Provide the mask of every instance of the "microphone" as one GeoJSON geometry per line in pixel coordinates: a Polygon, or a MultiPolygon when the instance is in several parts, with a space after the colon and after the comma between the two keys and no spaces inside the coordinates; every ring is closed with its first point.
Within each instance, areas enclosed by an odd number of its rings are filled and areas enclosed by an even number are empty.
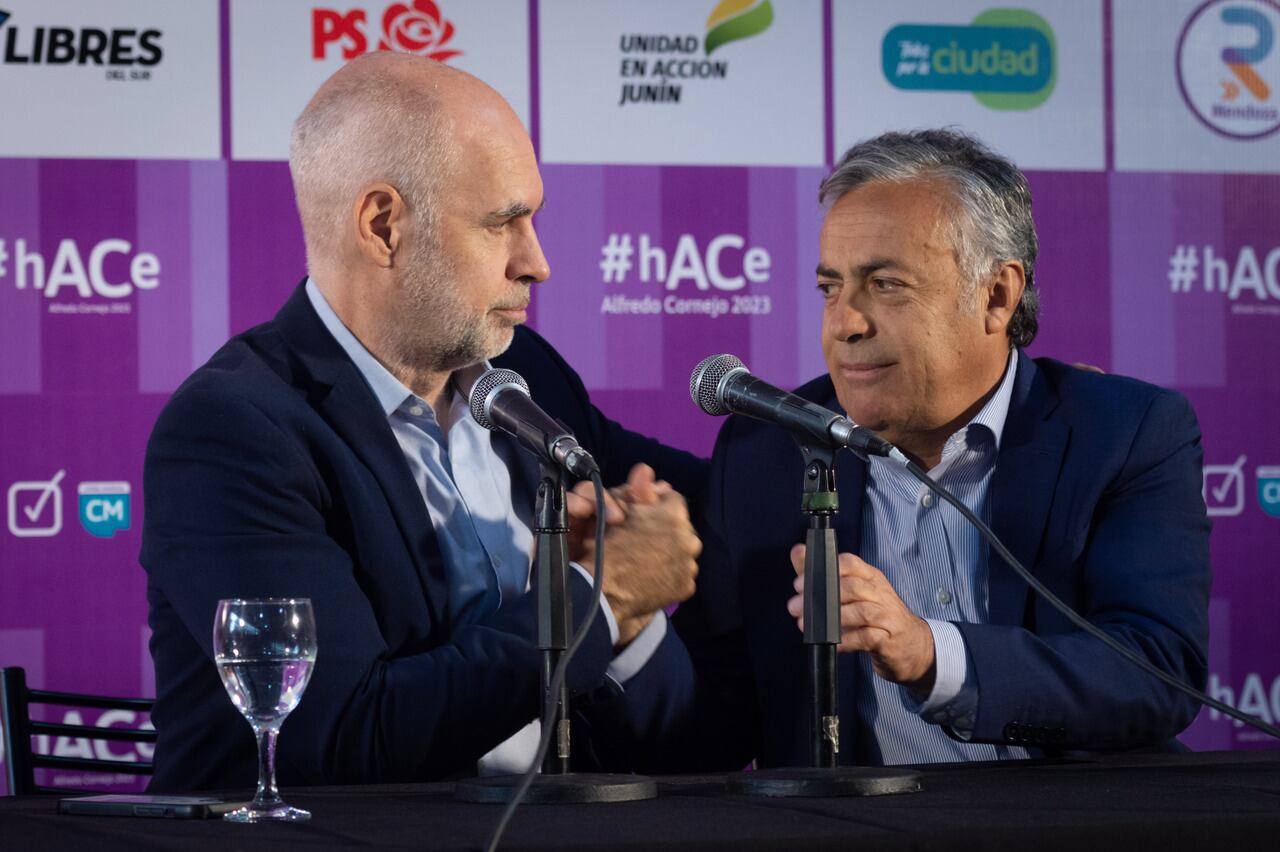
{"type": "Polygon", "coordinates": [[[539,407],[531,398],[527,383],[517,372],[504,369],[490,369],[475,379],[468,394],[469,409],[474,419],[486,429],[506,432],[543,461],[560,466],[579,478],[588,478],[600,470],[591,455],[581,447],[571,433],[539,407]]]}
{"type": "Polygon", "coordinates": [[[780,425],[798,438],[837,448],[846,447],[864,457],[868,455],[887,456],[906,464],[907,459],[898,449],[869,430],[856,425],[847,418],[767,383],[751,374],[740,359],[730,354],[722,354],[705,358],[694,370],[690,380],[690,394],[693,401],[705,413],[715,416],[722,416],[732,412],[780,425]]]}

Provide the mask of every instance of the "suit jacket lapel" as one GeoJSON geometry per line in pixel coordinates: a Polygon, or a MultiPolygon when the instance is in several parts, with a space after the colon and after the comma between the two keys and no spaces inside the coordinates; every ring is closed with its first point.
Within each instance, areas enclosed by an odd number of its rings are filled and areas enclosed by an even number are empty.
{"type": "Polygon", "coordinates": [[[412,478],[401,449],[375,397],[357,369],[314,312],[303,287],[299,286],[275,318],[281,333],[314,382],[308,390],[308,399],[374,475],[388,502],[420,578],[436,630],[449,630],[446,604],[448,589],[438,543],[421,494],[412,478]]]}
{"type": "MultiPolygon", "coordinates": [[[[1071,427],[1053,416],[1058,400],[1035,363],[1020,351],[1018,355],[1018,372],[990,489],[991,527],[1019,561],[1034,573],[1071,427]]],[[[997,553],[991,551],[988,561],[989,591],[989,616],[992,623],[1018,625],[1023,621],[1029,587],[1014,572],[997,553]]]]}

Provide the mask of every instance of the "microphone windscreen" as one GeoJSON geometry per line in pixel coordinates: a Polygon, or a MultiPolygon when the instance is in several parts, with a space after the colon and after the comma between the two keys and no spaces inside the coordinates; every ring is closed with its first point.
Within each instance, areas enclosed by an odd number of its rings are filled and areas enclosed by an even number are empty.
{"type": "Polygon", "coordinates": [[[529,397],[530,393],[527,383],[519,373],[505,369],[491,369],[477,378],[472,386],[467,400],[473,418],[483,427],[490,430],[498,428],[491,418],[489,412],[492,394],[503,387],[513,387],[529,397]]]}
{"type": "Polygon", "coordinates": [[[730,354],[721,354],[707,357],[699,363],[691,375],[689,388],[692,401],[705,413],[715,416],[722,416],[729,413],[729,409],[724,405],[719,393],[721,382],[729,374],[740,370],[746,372],[745,364],[735,356],[730,354]]]}

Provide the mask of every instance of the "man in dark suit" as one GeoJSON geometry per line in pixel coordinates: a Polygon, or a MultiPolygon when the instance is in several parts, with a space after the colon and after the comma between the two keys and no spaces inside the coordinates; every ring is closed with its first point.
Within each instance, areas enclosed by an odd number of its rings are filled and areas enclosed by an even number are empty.
{"type": "MultiPolygon", "coordinates": [[[[822,343],[829,373],[797,391],[891,441],[988,522],[1032,573],[1097,627],[1185,684],[1202,687],[1207,668],[1208,525],[1202,500],[1199,431],[1188,402],[1173,391],[1023,355],[1036,332],[1037,297],[1032,274],[1038,249],[1027,182],[1014,165],[961,133],[927,131],[886,135],[854,146],[824,182],[818,289],[823,305],[822,343]]],[[[837,461],[840,598],[840,763],[882,764],[1020,757],[1046,750],[1135,748],[1165,743],[1193,720],[1198,706],[1082,632],[1029,589],[951,506],[940,502],[895,461],[842,454],[837,461]]],[[[802,456],[781,428],[734,416],[721,431],[713,459],[709,524],[697,595],[675,617],[719,710],[703,710],[730,723],[701,737],[704,761],[711,764],[806,765],[810,754],[801,635],[805,516],[801,515],[802,456]]]]}
{"type": "MultiPolygon", "coordinates": [[[[203,789],[250,785],[255,777],[254,738],[223,690],[211,658],[214,604],[226,597],[308,597],[318,625],[318,656],[307,693],[285,726],[277,755],[282,784],[323,784],[423,780],[491,770],[521,770],[530,764],[540,694],[534,599],[526,592],[538,465],[511,440],[480,428],[468,415],[460,372],[489,360],[525,375],[535,400],[570,427],[616,489],[606,541],[605,605],[568,672],[577,716],[575,755],[588,765],[617,765],[660,733],[688,678],[688,659],[661,609],[692,594],[699,543],[679,492],[698,494],[706,463],[621,428],[593,407],[580,380],[543,339],[521,328],[532,285],[550,274],[531,222],[544,194],[529,138],[511,109],[493,90],[469,75],[416,57],[380,53],[351,62],[326,82],[295,124],[290,163],[306,240],[310,275],[272,321],[235,337],[180,387],[159,418],[146,453],[144,550],[157,681],[155,790],[203,789]]],[[[576,619],[589,606],[590,576],[577,568],[570,585],[576,619]]],[[[570,556],[591,567],[596,541],[573,535],[570,556]]],[[[593,508],[581,498],[571,506],[577,525],[587,530],[593,508]]]]}

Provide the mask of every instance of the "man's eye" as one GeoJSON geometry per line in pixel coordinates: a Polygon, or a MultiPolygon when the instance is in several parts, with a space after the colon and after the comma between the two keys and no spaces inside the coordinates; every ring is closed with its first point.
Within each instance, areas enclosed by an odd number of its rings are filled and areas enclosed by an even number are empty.
{"type": "Polygon", "coordinates": [[[900,286],[898,282],[890,279],[875,278],[870,281],[874,290],[885,292],[889,292],[895,290],[900,286]]]}
{"type": "Polygon", "coordinates": [[[833,296],[839,287],[838,283],[824,281],[817,284],[817,288],[824,297],[829,297],[833,296]]]}

